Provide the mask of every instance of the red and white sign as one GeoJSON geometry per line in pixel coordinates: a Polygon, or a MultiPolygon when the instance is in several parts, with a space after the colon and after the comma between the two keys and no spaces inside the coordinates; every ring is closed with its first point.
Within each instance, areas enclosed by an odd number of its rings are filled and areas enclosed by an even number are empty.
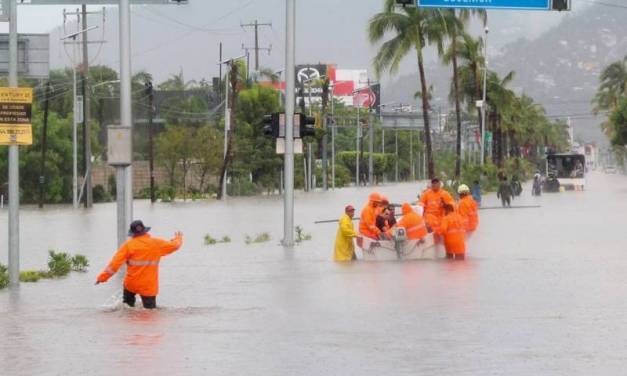
{"type": "Polygon", "coordinates": [[[377,101],[376,94],[369,88],[364,88],[353,94],[353,106],[358,106],[362,108],[371,108],[377,101]]]}

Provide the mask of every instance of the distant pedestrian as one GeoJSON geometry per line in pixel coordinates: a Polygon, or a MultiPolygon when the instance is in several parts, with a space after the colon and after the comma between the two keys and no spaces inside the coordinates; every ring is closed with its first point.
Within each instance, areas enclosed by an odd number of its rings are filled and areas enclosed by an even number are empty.
{"type": "Polygon", "coordinates": [[[352,221],[355,213],[354,207],[350,205],[345,207],[345,211],[339,221],[339,225],[336,236],[334,255],[334,261],[350,261],[356,259],[353,239],[358,236],[354,229],[352,221]]]}
{"type": "Polygon", "coordinates": [[[533,180],[532,195],[535,196],[540,196],[542,192],[542,179],[540,174],[536,173],[533,180]]]}
{"type": "Polygon", "coordinates": [[[512,178],[511,182],[512,192],[513,196],[516,197],[521,195],[523,189],[521,184],[516,174],[512,178]]]}
{"type": "Polygon", "coordinates": [[[478,180],[475,180],[472,185],[471,192],[473,198],[480,207],[482,198],[481,188],[480,184],[478,180]]]}
{"type": "Polygon", "coordinates": [[[505,207],[510,207],[511,205],[511,201],[513,193],[512,192],[512,187],[510,183],[508,181],[506,177],[502,177],[497,193],[497,198],[500,198],[502,202],[502,206],[505,207]]]}
{"type": "Polygon", "coordinates": [[[160,258],[176,251],[181,247],[183,240],[182,232],[177,232],[171,241],[149,236],[148,232],[151,228],[145,226],[141,220],[131,222],[129,233],[130,238],[121,246],[107,267],[97,278],[96,284],[104,283],[113,275],[114,275],[123,264],[127,265],[126,277],[124,281],[123,302],[132,307],[136,304],[136,293],[141,296],[143,307],[147,309],[156,309],[156,297],[159,289],[158,274],[160,258]]]}

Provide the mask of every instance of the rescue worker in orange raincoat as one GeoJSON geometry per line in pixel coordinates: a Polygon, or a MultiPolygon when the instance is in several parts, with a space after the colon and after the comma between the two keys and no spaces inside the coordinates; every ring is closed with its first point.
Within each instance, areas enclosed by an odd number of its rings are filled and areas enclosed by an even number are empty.
{"type": "Polygon", "coordinates": [[[471,194],[470,189],[467,185],[463,184],[458,187],[458,191],[460,198],[458,204],[458,212],[464,220],[465,228],[468,233],[475,231],[478,226],[479,222],[478,209],[478,204],[474,199],[471,194]]]}
{"type": "Polygon", "coordinates": [[[158,279],[158,271],[160,258],[176,251],[181,247],[183,240],[182,232],[177,232],[171,241],[149,236],[148,232],[151,228],[145,226],[141,220],[131,222],[129,233],[131,238],[122,245],[114,256],[107,267],[97,278],[96,284],[107,282],[125,262],[128,266],[124,283],[123,302],[133,307],[135,303],[136,294],[141,295],[143,307],[147,309],[156,309],[156,298],[159,286],[158,279]]]}
{"type": "Polygon", "coordinates": [[[443,206],[445,204],[454,205],[454,201],[451,195],[446,191],[441,188],[441,181],[437,178],[433,178],[431,181],[431,187],[422,194],[420,198],[420,204],[424,207],[423,216],[429,227],[436,231],[437,228],[444,215],[443,206]]]}
{"type": "Polygon", "coordinates": [[[414,211],[409,203],[402,203],[402,215],[401,219],[397,222],[396,226],[399,227],[405,228],[407,237],[407,239],[412,240],[417,240],[422,239],[427,236],[428,233],[426,225],[422,217],[414,211]]]}
{"type": "Polygon", "coordinates": [[[367,205],[362,209],[360,217],[359,230],[360,234],[371,239],[386,239],[387,235],[376,226],[376,219],[380,212],[379,208],[382,201],[381,194],[374,192],[369,195],[369,196],[367,205]]]}
{"type": "Polygon", "coordinates": [[[464,221],[461,215],[455,211],[454,205],[444,204],[443,207],[445,215],[440,222],[437,231],[439,235],[443,236],[446,250],[446,257],[450,259],[456,259],[463,260],[465,257],[465,230],[464,221]]]}

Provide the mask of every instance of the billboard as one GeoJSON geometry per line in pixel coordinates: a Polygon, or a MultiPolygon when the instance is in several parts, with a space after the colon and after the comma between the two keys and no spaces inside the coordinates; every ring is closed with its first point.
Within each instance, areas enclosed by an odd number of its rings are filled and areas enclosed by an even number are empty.
{"type": "MultiPolygon", "coordinates": [[[[47,78],[49,75],[49,34],[19,34],[18,39],[18,73],[20,77],[37,78],[47,78]]],[[[0,74],[8,74],[9,50],[9,34],[0,34],[0,74]]]]}
{"type": "Polygon", "coordinates": [[[353,106],[357,107],[366,108],[374,111],[378,114],[380,111],[380,84],[374,84],[369,87],[365,87],[357,90],[353,95],[353,106]]]}
{"type": "Polygon", "coordinates": [[[327,65],[321,64],[311,64],[309,65],[297,65],[295,69],[296,81],[296,91],[298,96],[302,95],[306,97],[310,96],[309,90],[311,89],[311,97],[322,97],[322,88],[316,86],[315,82],[327,76],[328,70],[327,65]],[[309,86],[311,83],[311,88],[309,86]]]}

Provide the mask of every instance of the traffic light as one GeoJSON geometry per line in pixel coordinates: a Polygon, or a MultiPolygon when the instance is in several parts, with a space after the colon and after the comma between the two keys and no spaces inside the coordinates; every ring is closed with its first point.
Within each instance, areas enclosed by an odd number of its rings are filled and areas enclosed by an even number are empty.
{"type": "Polygon", "coordinates": [[[404,7],[409,6],[411,6],[416,4],[416,0],[396,0],[396,5],[404,7]]]}
{"type": "Polygon", "coordinates": [[[570,10],[570,0],[552,0],[552,10],[562,11],[566,10],[570,10]]]}
{"type": "Polygon", "coordinates": [[[262,131],[265,136],[270,136],[275,138],[279,137],[279,119],[280,113],[272,113],[274,114],[264,115],[262,122],[262,131]]]}
{"type": "Polygon", "coordinates": [[[315,136],[315,132],[316,118],[307,116],[301,113],[297,115],[299,116],[300,134],[301,138],[309,136],[315,136]]]}

